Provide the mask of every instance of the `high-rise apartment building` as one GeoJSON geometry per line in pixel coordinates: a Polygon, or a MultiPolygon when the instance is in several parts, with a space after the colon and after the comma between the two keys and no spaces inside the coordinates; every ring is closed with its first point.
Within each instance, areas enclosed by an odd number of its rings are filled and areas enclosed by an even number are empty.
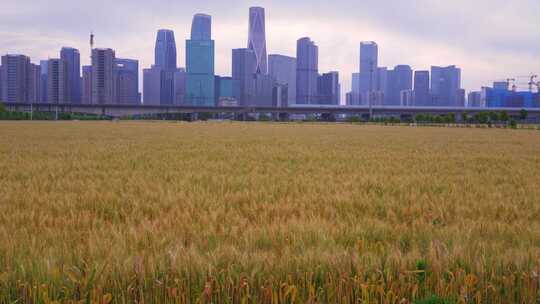
{"type": "Polygon", "coordinates": [[[414,76],[414,106],[431,106],[430,85],[430,75],[429,71],[415,71],[414,76]]]}
{"type": "Polygon", "coordinates": [[[92,104],[92,66],[83,66],[82,69],[82,103],[85,104],[92,104]]]}
{"type": "Polygon", "coordinates": [[[140,104],[139,83],[139,75],[138,77],[139,63],[137,60],[129,59],[124,59],[116,58],[115,63],[114,77],[115,85],[115,103],[124,104],[140,104]]]}
{"type": "Polygon", "coordinates": [[[81,84],[80,77],[81,71],[79,50],[69,47],[63,47],[60,52],[60,57],[66,66],[66,82],[67,80],[65,103],[73,103],[77,104],[81,102],[81,84]]]}
{"type": "Polygon", "coordinates": [[[0,96],[0,100],[4,102],[15,103],[28,103],[32,101],[29,93],[31,86],[31,79],[33,76],[32,69],[29,57],[22,55],[15,55],[10,54],[2,56],[2,64],[0,80],[1,79],[0,85],[1,87],[2,96],[0,96]]]}
{"type": "Polygon", "coordinates": [[[459,106],[463,98],[462,97],[459,91],[461,88],[461,70],[455,66],[441,67],[433,66],[431,69],[431,90],[434,101],[434,105],[439,106],[459,106]]]}
{"type": "Polygon", "coordinates": [[[185,103],[197,106],[211,106],[215,105],[215,80],[214,69],[215,43],[209,35],[211,32],[211,17],[207,15],[197,14],[194,17],[191,39],[186,41],[186,70],[187,74],[186,83],[186,90],[185,103]],[[197,21],[199,19],[202,21],[197,21]]]}
{"type": "Polygon", "coordinates": [[[40,63],[40,102],[43,103],[47,103],[48,101],[47,90],[48,92],[48,60],[41,60],[40,63]]]}
{"type": "Polygon", "coordinates": [[[69,83],[68,72],[68,66],[63,59],[58,58],[56,59],[48,59],[48,73],[47,90],[48,102],[54,104],[65,103],[69,103],[68,87],[69,83]]]}
{"type": "Polygon", "coordinates": [[[247,48],[253,50],[255,53],[256,60],[255,73],[258,74],[267,74],[267,52],[266,47],[265,24],[265,12],[264,8],[260,7],[251,7],[249,10],[249,23],[248,44],[247,48]]]}
{"type": "Polygon", "coordinates": [[[339,72],[328,72],[330,73],[325,73],[319,76],[318,80],[318,84],[319,104],[330,105],[340,105],[340,94],[339,72]]]}
{"type": "Polygon", "coordinates": [[[296,102],[298,104],[318,104],[318,91],[317,93],[318,85],[318,48],[310,38],[306,37],[298,40],[297,43],[297,70],[296,75],[297,79],[296,84],[296,95],[297,93],[296,102]]]}
{"type": "Polygon", "coordinates": [[[291,105],[295,103],[296,99],[296,58],[287,56],[274,54],[268,56],[268,61],[269,73],[275,80],[277,84],[281,86],[279,94],[279,101],[282,106],[291,105]],[[287,90],[283,90],[283,85],[287,85],[287,90]],[[286,94],[286,98],[283,98],[284,94],[286,94]]]}
{"type": "Polygon", "coordinates": [[[92,104],[112,104],[115,102],[114,97],[114,84],[115,54],[114,50],[105,48],[92,49],[92,104]]]}

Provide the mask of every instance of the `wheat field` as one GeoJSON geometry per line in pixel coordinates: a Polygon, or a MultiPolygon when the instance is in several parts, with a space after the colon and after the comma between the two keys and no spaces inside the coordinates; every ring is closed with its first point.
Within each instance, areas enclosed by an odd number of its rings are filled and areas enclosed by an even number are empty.
{"type": "Polygon", "coordinates": [[[0,122],[0,303],[540,303],[540,131],[519,130],[394,127],[339,124],[120,122],[0,122]]]}

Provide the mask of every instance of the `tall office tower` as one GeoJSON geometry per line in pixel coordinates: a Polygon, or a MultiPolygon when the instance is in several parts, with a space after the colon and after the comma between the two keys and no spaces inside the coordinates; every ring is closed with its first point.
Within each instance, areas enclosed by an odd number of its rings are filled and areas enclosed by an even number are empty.
{"type": "Polygon", "coordinates": [[[286,85],[288,90],[283,90],[282,86],[279,93],[279,98],[281,106],[285,106],[294,104],[296,100],[296,58],[287,56],[279,55],[269,55],[268,58],[269,75],[273,77],[278,85],[286,85]],[[286,94],[285,101],[283,95],[286,94]]]}
{"type": "Polygon", "coordinates": [[[318,48],[310,38],[307,37],[297,40],[297,71],[296,75],[297,79],[297,89],[296,87],[297,96],[296,100],[297,104],[316,104],[318,100],[317,84],[318,80],[318,48]]]}
{"type": "Polygon", "coordinates": [[[196,14],[193,19],[192,23],[191,34],[191,40],[211,40],[211,16],[204,14],[196,14]]]}
{"type": "Polygon", "coordinates": [[[162,70],[153,66],[152,68],[146,69],[143,70],[143,101],[144,105],[160,105],[162,100],[161,95],[161,83],[162,70]]]}
{"type": "Polygon", "coordinates": [[[40,103],[41,101],[41,70],[39,65],[34,64],[30,64],[29,85],[29,102],[34,103],[40,103]]]}
{"type": "Polygon", "coordinates": [[[434,100],[435,106],[458,106],[460,102],[459,90],[461,89],[461,70],[455,66],[441,67],[433,66],[431,69],[431,89],[434,100]]]}
{"type": "Polygon", "coordinates": [[[177,66],[177,53],[175,39],[173,30],[159,29],[157,35],[155,49],[155,66],[162,69],[172,71],[176,70],[177,66]]]}
{"type": "Polygon", "coordinates": [[[360,65],[359,69],[360,75],[360,81],[359,85],[360,93],[363,97],[367,93],[376,91],[376,83],[378,63],[378,47],[377,43],[372,41],[368,42],[360,42],[360,65]]]}
{"type": "Polygon", "coordinates": [[[187,76],[186,72],[184,68],[179,68],[174,74],[174,91],[175,97],[174,104],[178,105],[182,105],[185,103],[186,87],[186,80],[187,76]]]}
{"type": "Polygon", "coordinates": [[[81,103],[81,87],[80,76],[81,72],[80,61],[80,57],[79,50],[73,48],[67,47],[63,47],[60,52],[60,57],[64,62],[66,66],[67,72],[67,94],[65,102],[74,103],[81,103]]]}
{"type": "Polygon", "coordinates": [[[30,103],[29,92],[31,84],[32,69],[29,57],[22,55],[13,55],[9,54],[2,56],[1,83],[1,88],[2,96],[0,96],[0,100],[4,102],[15,103],[30,103]]]}
{"type": "Polygon", "coordinates": [[[412,83],[413,73],[411,67],[407,65],[398,65],[393,70],[388,72],[388,91],[384,104],[387,105],[401,105],[401,96],[400,98],[401,91],[405,91],[412,90],[412,83]]]}
{"type": "Polygon", "coordinates": [[[40,63],[40,91],[41,89],[40,98],[41,96],[40,101],[42,103],[47,103],[48,101],[47,93],[48,87],[48,60],[41,60],[40,63]]]}
{"type": "Polygon", "coordinates": [[[85,104],[91,104],[92,102],[92,66],[83,66],[82,69],[82,75],[83,73],[82,82],[82,103],[85,104]]]}
{"type": "Polygon", "coordinates": [[[157,105],[162,104],[172,105],[175,101],[174,84],[174,74],[177,70],[177,56],[176,45],[173,31],[170,30],[160,29],[157,34],[155,49],[155,64],[149,69],[143,69],[143,85],[144,103],[157,105]]]}
{"type": "MultiPolygon", "coordinates": [[[[376,74],[376,81],[374,90],[373,97],[378,105],[383,105],[389,93],[389,72],[387,67],[378,67],[376,74]]],[[[365,103],[367,106],[369,101],[368,99],[366,94],[365,103]]]]}
{"type": "Polygon", "coordinates": [[[68,73],[68,67],[66,63],[63,59],[48,59],[48,77],[47,90],[48,102],[53,104],[64,103],[69,103],[68,86],[69,82],[68,73]]]}
{"type": "Polygon", "coordinates": [[[320,99],[319,100],[319,104],[332,105],[340,105],[340,93],[339,72],[330,72],[322,74],[318,78],[318,90],[320,99]]]}
{"type": "Polygon", "coordinates": [[[199,14],[194,17],[192,32],[196,34],[190,40],[186,40],[186,69],[187,73],[186,88],[186,103],[197,106],[211,106],[215,105],[215,83],[214,66],[215,44],[209,35],[200,33],[210,33],[211,31],[208,26],[212,23],[209,15],[201,15],[199,14]],[[204,22],[205,26],[201,26],[203,22],[195,20],[204,18],[204,22]]]}
{"type": "Polygon", "coordinates": [[[253,106],[266,107],[272,107],[273,103],[273,89],[275,85],[275,81],[273,77],[267,74],[262,74],[256,73],[258,74],[254,74],[255,79],[254,102],[253,106]]]}
{"type": "Polygon", "coordinates": [[[430,87],[430,75],[429,71],[415,71],[414,76],[414,106],[431,106],[430,87]]]}
{"type": "Polygon", "coordinates": [[[266,48],[265,25],[265,12],[264,8],[260,7],[251,7],[249,10],[249,23],[248,44],[247,48],[252,50],[255,52],[256,60],[256,69],[254,72],[257,74],[267,74],[267,52],[266,48]]]}
{"type": "Polygon", "coordinates": [[[238,88],[236,98],[240,106],[247,106],[252,105],[256,102],[254,101],[255,93],[255,77],[254,73],[256,65],[256,59],[255,52],[250,49],[232,49],[232,79],[237,82],[238,88]]]}
{"type": "Polygon", "coordinates": [[[124,104],[140,104],[139,87],[139,78],[138,73],[139,67],[139,63],[137,60],[127,59],[116,59],[115,62],[114,78],[115,84],[115,103],[124,104]]]}
{"type": "Polygon", "coordinates": [[[114,50],[110,49],[92,49],[92,104],[114,104],[114,78],[115,56],[114,50]]]}

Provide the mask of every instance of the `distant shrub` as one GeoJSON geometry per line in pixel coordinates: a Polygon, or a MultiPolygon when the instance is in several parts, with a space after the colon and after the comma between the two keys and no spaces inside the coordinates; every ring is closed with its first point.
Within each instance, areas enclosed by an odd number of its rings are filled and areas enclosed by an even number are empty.
{"type": "Polygon", "coordinates": [[[509,124],[510,128],[515,129],[517,128],[517,123],[516,121],[512,119],[513,120],[510,120],[509,124]]]}
{"type": "Polygon", "coordinates": [[[413,303],[418,304],[453,304],[457,303],[457,301],[453,299],[446,299],[436,296],[429,296],[429,297],[419,300],[418,300],[413,303]]]}
{"type": "Polygon", "coordinates": [[[0,101],[0,113],[5,112],[6,112],[6,109],[4,104],[0,101]]]}

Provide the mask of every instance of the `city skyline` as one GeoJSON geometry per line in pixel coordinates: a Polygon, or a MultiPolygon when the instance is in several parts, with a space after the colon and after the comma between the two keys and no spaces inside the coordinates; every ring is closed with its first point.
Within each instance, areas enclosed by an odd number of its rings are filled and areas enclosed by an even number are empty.
{"type": "MultiPolygon", "coordinates": [[[[456,64],[463,70],[463,87],[469,91],[478,90],[480,86],[486,86],[497,80],[524,75],[540,70],[540,63],[533,58],[540,46],[533,32],[521,29],[539,22],[535,19],[528,19],[529,13],[520,11],[520,21],[509,25],[487,24],[469,18],[472,13],[480,9],[483,1],[467,5],[470,13],[465,11],[458,1],[453,4],[433,4],[420,2],[412,4],[395,3],[391,5],[414,17],[408,21],[388,10],[388,16],[381,14],[390,4],[375,4],[372,0],[361,4],[367,9],[358,10],[356,17],[350,10],[360,5],[342,0],[335,9],[328,11],[324,4],[315,2],[309,5],[304,1],[286,5],[267,2],[250,3],[240,2],[225,5],[208,1],[197,4],[186,2],[182,4],[165,3],[168,9],[156,8],[154,17],[144,22],[146,4],[133,2],[119,11],[120,4],[111,4],[109,13],[99,17],[83,16],[73,19],[73,24],[66,24],[66,17],[81,14],[89,5],[82,3],[78,9],[71,3],[55,0],[50,3],[62,6],[55,11],[31,1],[22,1],[17,4],[7,4],[28,13],[15,16],[0,12],[5,22],[0,27],[0,33],[5,37],[0,43],[2,53],[19,53],[29,55],[34,63],[46,58],[57,58],[58,49],[67,46],[78,48],[81,54],[81,65],[88,65],[89,59],[88,33],[93,30],[96,35],[96,47],[113,48],[119,57],[140,59],[139,69],[152,65],[156,29],[167,28],[175,32],[178,51],[177,62],[185,63],[185,48],[181,42],[189,38],[193,14],[200,12],[207,13],[213,17],[213,38],[216,42],[216,75],[231,75],[230,49],[244,47],[248,37],[248,8],[255,5],[264,7],[266,11],[266,27],[267,53],[295,56],[296,39],[307,36],[316,42],[320,50],[319,71],[339,70],[342,87],[342,96],[350,90],[351,74],[357,71],[359,63],[359,42],[373,40],[379,44],[379,65],[391,68],[399,64],[408,64],[415,70],[429,70],[431,66],[446,66],[456,64]],[[39,30],[24,24],[33,16],[33,24],[40,23],[39,30]],[[421,26],[437,19],[437,24],[430,29],[421,26]],[[447,13],[447,9],[454,9],[454,15],[447,13]],[[48,17],[37,16],[36,12],[41,12],[48,17]],[[325,21],[321,24],[316,23],[323,17],[325,21]],[[119,18],[120,11],[125,15],[119,18]],[[53,22],[55,16],[60,19],[53,22]],[[334,26],[322,26],[329,23],[334,26]]],[[[532,1],[518,1],[520,6],[532,6],[532,1]]],[[[504,13],[505,18],[510,19],[516,14],[511,11],[504,13]]],[[[502,17],[497,13],[489,15],[491,21],[502,17]]]]}

